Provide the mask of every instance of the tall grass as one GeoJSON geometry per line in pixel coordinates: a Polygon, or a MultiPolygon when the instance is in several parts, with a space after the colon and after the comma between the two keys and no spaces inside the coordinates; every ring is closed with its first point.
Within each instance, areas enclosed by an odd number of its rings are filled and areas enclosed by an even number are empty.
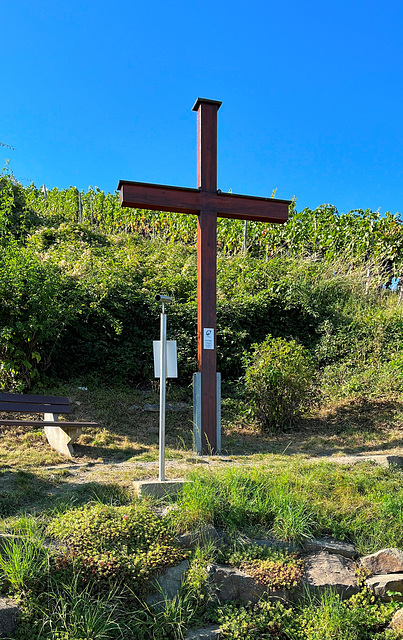
{"type": "Polygon", "coordinates": [[[178,509],[171,514],[180,530],[184,530],[211,523],[230,532],[236,531],[251,537],[272,537],[297,543],[313,536],[330,535],[353,542],[361,554],[370,553],[387,546],[403,547],[403,494],[401,470],[380,467],[367,463],[347,467],[332,463],[315,463],[282,461],[278,460],[269,466],[250,469],[233,468],[214,472],[196,472],[191,476],[192,482],[185,486],[183,493],[178,500],[178,509]]]}
{"type": "Polygon", "coordinates": [[[54,638],[82,639],[86,638],[92,640],[108,640],[112,638],[124,637],[118,618],[119,599],[113,589],[106,594],[102,599],[93,595],[89,586],[83,589],[78,585],[78,575],[68,584],[61,584],[56,581],[51,582],[52,590],[47,595],[47,607],[43,611],[43,632],[54,638]]]}
{"type": "MultiPolygon", "coordinates": [[[[396,605],[376,603],[373,595],[366,589],[346,601],[342,601],[338,595],[331,590],[326,591],[319,596],[313,596],[307,592],[304,606],[296,617],[297,625],[302,630],[306,640],[367,640],[395,638],[395,634],[384,629],[396,605]]],[[[294,637],[303,637],[299,635],[294,637]]]]}
{"type": "Polygon", "coordinates": [[[26,591],[37,582],[42,580],[47,573],[48,563],[48,554],[43,544],[43,537],[39,534],[38,529],[33,523],[34,521],[26,518],[22,525],[23,536],[14,536],[8,539],[3,539],[0,557],[0,577],[4,588],[11,588],[14,592],[19,593],[26,591]]]}
{"type": "Polygon", "coordinates": [[[301,496],[297,497],[289,490],[289,482],[286,476],[272,476],[257,469],[247,471],[234,468],[221,473],[213,474],[194,475],[192,484],[187,485],[179,499],[179,508],[174,514],[177,524],[182,528],[193,527],[208,522],[224,527],[229,530],[242,529],[246,532],[258,531],[276,535],[284,540],[297,541],[311,537],[315,529],[315,518],[309,503],[301,496]]]}

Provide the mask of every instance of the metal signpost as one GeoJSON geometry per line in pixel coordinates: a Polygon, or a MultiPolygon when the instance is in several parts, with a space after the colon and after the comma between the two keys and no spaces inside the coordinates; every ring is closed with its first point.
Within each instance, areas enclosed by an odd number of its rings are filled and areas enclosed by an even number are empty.
{"type": "MultiPolygon", "coordinates": [[[[154,342],[154,360],[155,376],[160,378],[160,403],[159,426],[159,481],[165,481],[165,423],[166,401],[166,382],[167,376],[172,377],[177,377],[176,366],[176,342],[175,347],[172,351],[172,357],[168,368],[167,363],[167,342],[166,338],[167,332],[167,317],[165,311],[165,303],[173,301],[170,297],[162,295],[155,295],[156,302],[161,302],[162,306],[160,320],[160,337],[159,346],[154,342]]],[[[171,344],[175,341],[170,341],[171,344]]]]}

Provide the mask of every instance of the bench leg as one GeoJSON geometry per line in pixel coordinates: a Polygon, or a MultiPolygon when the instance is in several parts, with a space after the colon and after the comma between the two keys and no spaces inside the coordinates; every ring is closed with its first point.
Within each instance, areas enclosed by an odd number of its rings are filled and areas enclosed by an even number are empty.
{"type": "MultiPolygon", "coordinates": [[[[45,426],[44,431],[50,446],[59,452],[69,457],[74,457],[74,452],[73,444],[82,433],[81,427],[67,427],[63,426],[63,423],[59,423],[58,426],[52,427],[45,426]]],[[[48,421],[53,420],[58,423],[58,417],[57,414],[44,414],[44,419],[48,421]]]]}

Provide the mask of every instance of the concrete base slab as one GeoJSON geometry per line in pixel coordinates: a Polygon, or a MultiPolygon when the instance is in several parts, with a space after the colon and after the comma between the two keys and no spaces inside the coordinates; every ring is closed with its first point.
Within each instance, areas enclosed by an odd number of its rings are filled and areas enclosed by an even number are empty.
{"type": "Polygon", "coordinates": [[[161,481],[157,480],[137,481],[134,482],[134,487],[137,491],[138,497],[144,497],[163,498],[167,496],[174,497],[181,491],[186,481],[181,479],[177,480],[169,480],[161,481]]]}
{"type": "Polygon", "coordinates": [[[403,456],[395,455],[390,455],[386,457],[386,458],[389,465],[393,465],[397,467],[402,468],[403,466],[403,456]]]}

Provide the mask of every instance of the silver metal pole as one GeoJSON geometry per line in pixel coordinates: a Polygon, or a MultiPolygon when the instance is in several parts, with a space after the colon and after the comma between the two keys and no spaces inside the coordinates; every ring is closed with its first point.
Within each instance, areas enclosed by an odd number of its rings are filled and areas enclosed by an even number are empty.
{"type": "Polygon", "coordinates": [[[167,360],[166,351],[167,317],[165,313],[165,306],[162,302],[162,307],[160,327],[160,405],[159,428],[159,481],[165,481],[165,422],[166,400],[166,386],[167,360]]]}

